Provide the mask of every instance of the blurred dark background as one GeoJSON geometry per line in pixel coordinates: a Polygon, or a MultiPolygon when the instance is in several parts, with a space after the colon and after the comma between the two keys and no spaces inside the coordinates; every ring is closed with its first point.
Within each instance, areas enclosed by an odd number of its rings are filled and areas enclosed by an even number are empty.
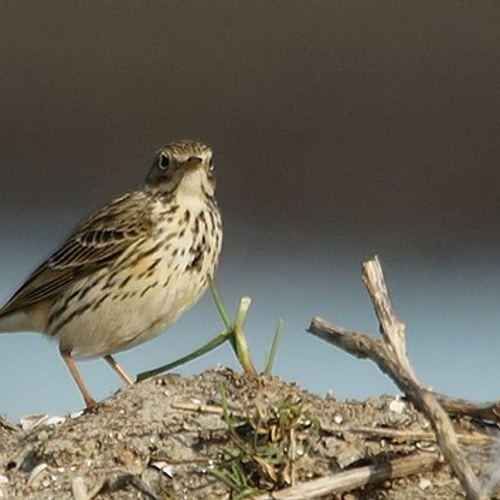
{"type": "MultiPolygon", "coordinates": [[[[243,293],[255,298],[249,327],[257,357],[267,350],[275,318],[282,315],[287,325],[276,372],[322,393],[329,386],[342,396],[361,397],[392,388],[375,369],[346,357],[303,333],[312,314],[320,313],[346,325],[376,331],[376,325],[359,278],[360,261],[377,252],[382,258],[400,315],[416,333],[409,339],[417,367],[437,387],[467,396],[494,397],[496,387],[483,381],[497,377],[498,282],[500,239],[497,217],[500,212],[500,83],[500,3],[492,2],[255,1],[251,2],[129,1],[80,2],[48,0],[44,2],[0,2],[0,298],[5,301],[25,276],[60,243],[76,223],[108,200],[141,184],[157,148],[176,138],[201,138],[214,147],[218,172],[218,197],[225,216],[225,249],[219,275],[221,291],[233,309],[243,293]],[[356,392],[368,379],[379,379],[383,385],[356,392]]],[[[53,346],[33,336],[0,337],[3,374],[4,411],[15,415],[35,409],[65,411],[79,404],[72,380],[56,380],[66,371],[53,346]],[[45,404],[53,393],[65,394],[58,404],[45,404]]],[[[134,371],[150,368],[201,344],[221,327],[208,297],[152,348],[142,347],[124,355],[134,371]]],[[[120,384],[101,365],[90,363],[88,370],[103,397],[120,384]]],[[[233,361],[226,351],[191,366],[187,371],[233,361]]]]}

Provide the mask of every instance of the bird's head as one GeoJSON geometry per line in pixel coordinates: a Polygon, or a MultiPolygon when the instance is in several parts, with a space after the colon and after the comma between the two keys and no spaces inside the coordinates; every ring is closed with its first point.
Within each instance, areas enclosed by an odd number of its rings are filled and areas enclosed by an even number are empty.
{"type": "Polygon", "coordinates": [[[173,142],[158,150],[153,164],[146,179],[146,186],[163,194],[173,194],[190,196],[204,195],[212,198],[215,188],[214,165],[213,154],[211,148],[199,142],[186,140],[173,142]]]}

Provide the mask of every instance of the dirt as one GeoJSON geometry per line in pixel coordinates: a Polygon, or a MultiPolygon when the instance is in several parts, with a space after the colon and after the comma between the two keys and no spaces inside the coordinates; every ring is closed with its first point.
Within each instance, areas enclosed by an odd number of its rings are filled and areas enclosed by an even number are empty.
{"type": "MultiPolygon", "coordinates": [[[[321,398],[276,377],[253,378],[222,367],[186,379],[172,374],[154,378],[123,389],[93,410],[70,416],[59,422],[46,420],[26,430],[5,420],[0,421],[0,498],[11,500],[29,500],[140,499],[145,498],[202,500],[236,498],[266,490],[274,490],[344,470],[420,453],[436,454],[437,449],[432,440],[419,440],[371,435],[366,429],[430,432],[428,422],[405,401],[389,396],[362,402],[354,401],[340,402],[331,397],[321,398]]],[[[320,499],[463,499],[460,486],[441,461],[433,470],[336,495],[323,495],[320,499]]],[[[457,422],[462,432],[471,432],[474,428],[473,422],[457,422]]]]}

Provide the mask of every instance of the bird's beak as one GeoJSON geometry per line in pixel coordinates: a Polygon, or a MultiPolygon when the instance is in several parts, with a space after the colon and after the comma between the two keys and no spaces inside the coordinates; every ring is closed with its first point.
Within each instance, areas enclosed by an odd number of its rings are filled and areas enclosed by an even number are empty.
{"type": "Polygon", "coordinates": [[[202,159],[196,156],[191,156],[186,162],[182,163],[182,168],[186,170],[192,170],[196,169],[201,166],[202,162],[202,159]]]}

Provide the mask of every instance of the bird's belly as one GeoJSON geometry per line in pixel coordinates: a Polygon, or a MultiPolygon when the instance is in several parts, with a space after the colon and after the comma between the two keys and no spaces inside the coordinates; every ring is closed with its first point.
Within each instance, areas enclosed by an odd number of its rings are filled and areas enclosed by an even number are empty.
{"type": "Polygon", "coordinates": [[[195,304],[207,287],[207,279],[195,278],[180,267],[175,272],[170,265],[168,269],[159,268],[155,273],[147,277],[127,279],[128,273],[116,274],[116,283],[127,283],[122,286],[108,286],[109,291],[106,290],[105,280],[101,281],[85,294],[81,305],[66,308],[59,322],[54,322],[52,334],[59,342],[62,348],[72,350],[76,356],[82,358],[103,356],[127,349],[146,341],[159,334],[175,321],[189,308],[195,304]]]}

